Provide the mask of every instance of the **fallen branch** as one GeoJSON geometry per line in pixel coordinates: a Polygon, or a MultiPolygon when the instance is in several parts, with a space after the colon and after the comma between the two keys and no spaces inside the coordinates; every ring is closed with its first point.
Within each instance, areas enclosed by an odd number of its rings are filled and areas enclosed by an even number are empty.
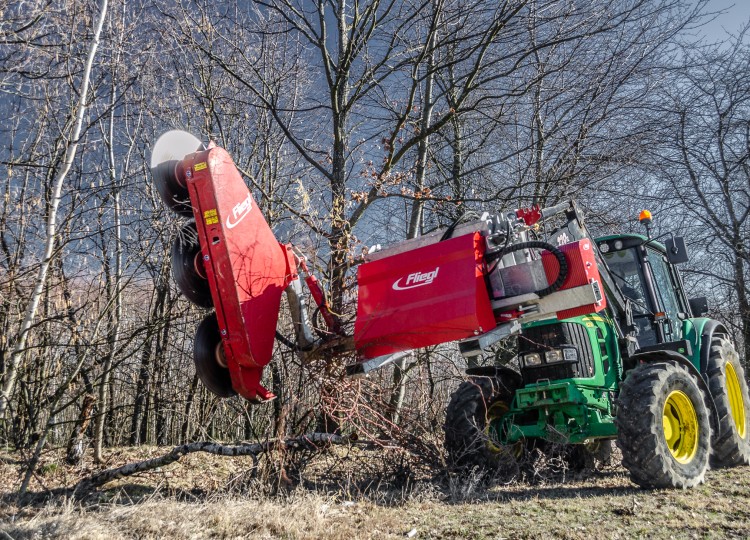
{"type": "Polygon", "coordinates": [[[227,445],[205,441],[185,444],[176,447],[162,456],[138,462],[130,463],[121,466],[96,473],[78,482],[74,488],[74,492],[83,493],[106,484],[110,481],[168,465],[191,453],[202,452],[225,456],[251,456],[255,461],[259,455],[275,449],[296,450],[318,450],[320,445],[337,445],[352,444],[355,439],[334,434],[320,433],[311,433],[306,435],[284,440],[272,440],[261,443],[247,443],[227,445]]]}

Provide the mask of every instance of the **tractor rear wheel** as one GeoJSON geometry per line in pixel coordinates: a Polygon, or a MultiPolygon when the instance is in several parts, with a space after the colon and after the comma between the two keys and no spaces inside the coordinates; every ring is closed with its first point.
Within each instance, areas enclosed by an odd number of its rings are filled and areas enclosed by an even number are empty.
{"type": "Polygon", "coordinates": [[[202,259],[201,250],[196,226],[194,222],[190,222],[181,229],[174,241],[171,251],[171,261],[173,277],[181,293],[193,303],[199,306],[208,308],[214,306],[202,259]]]}
{"type": "Polygon", "coordinates": [[[729,340],[716,337],[712,339],[707,371],[709,388],[716,406],[719,424],[712,441],[711,465],[718,467],[727,467],[750,464],[750,428],[748,424],[750,401],[744,370],[740,364],[738,354],[729,340]]]}
{"type": "Polygon", "coordinates": [[[197,375],[205,387],[217,396],[224,398],[233,397],[236,393],[232,386],[231,376],[228,370],[216,314],[212,312],[202,321],[197,330],[194,341],[194,361],[197,375]]]}
{"type": "Polygon", "coordinates": [[[495,377],[476,377],[461,384],[451,397],[446,413],[446,419],[444,427],[445,439],[445,447],[450,465],[456,467],[470,467],[493,468],[498,465],[503,456],[514,457],[515,445],[508,447],[501,446],[497,441],[493,441],[488,431],[490,421],[500,417],[509,409],[516,389],[495,377]]]}
{"type": "Polygon", "coordinates": [[[709,412],[702,393],[696,382],[686,369],[669,363],[641,364],[632,371],[622,384],[618,401],[616,423],[618,430],[617,443],[623,454],[622,464],[630,473],[632,481],[644,488],[688,488],[702,483],[709,464],[711,433],[709,412]]]}

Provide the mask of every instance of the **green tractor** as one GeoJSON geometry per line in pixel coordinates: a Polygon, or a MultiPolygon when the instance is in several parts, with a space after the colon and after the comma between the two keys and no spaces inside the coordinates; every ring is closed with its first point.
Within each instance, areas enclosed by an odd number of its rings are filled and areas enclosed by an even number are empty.
{"type": "MultiPolygon", "coordinates": [[[[560,443],[586,455],[602,454],[615,440],[622,453],[622,463],[635,483],[646,488],[690,488],[702,482],[708,467],[727,467],[750,464],[750,438],[748,421],[750,398],[744,371],[725,325],[707,317],[706,298],[688,298],[676,265],[688,261],[683,239],[672,236],[661,244],[649,235],[624,234],[601,237],[593,241],[607,305],[605,310],[562,319],[550,318],[525,322],[522,317],[516,352],[517,369],[502,365],[469,368],[469,377],[452,396],[446,414],[445,443],[449,458],[455,466],[492,466],[502,457],[517,455],[527,446],[560,443]]],[[[582,238],[589,236],[574,203],[564,212],[565,220],[547,237],[582,238]]],[[[652,217],[644,210],[640,220],[649,228],[652,217]]]]}

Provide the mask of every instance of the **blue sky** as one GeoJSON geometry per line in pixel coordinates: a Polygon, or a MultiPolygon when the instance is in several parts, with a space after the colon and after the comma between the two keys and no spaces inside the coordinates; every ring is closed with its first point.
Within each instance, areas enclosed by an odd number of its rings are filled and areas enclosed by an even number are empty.
{"type": "Polygon", "coordinates": [[[707,7],[707,11],[726,11],[711,22],[707,24],[702,28],[702,32],[709,41],[720,40],[726,38],[726,32],[737,33],[741,27],[750,20],[750,0],[709,0],[707,7]]]}

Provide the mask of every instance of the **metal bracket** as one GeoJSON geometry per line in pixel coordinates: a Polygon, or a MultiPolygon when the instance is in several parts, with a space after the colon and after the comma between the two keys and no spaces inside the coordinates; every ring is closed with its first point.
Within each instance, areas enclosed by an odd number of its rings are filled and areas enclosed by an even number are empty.
{"type": "Polygon", "coordinates": [[[366,376],[373,371],[384,367],[392,363],[402,359],[412,354],[413,350],[408,350],[386,355],[385,355],[346,366],[346,375],[352,377],[362,377],[366,376]]]}
{"type": "Polygon", "coordinates": [[[603,295],[600,284],[593,279],[590,283],[569,289],[562,289],[541,298],[532,293],[506,298],[492,302],[492,308],[496,311],[504,309],[514,309],[524,313],[519,317],[524,323],[542,319],[555,317],[557,312],[577,307],[601,302],[603,295]],[[531,308],[537,306],[536,310],[531,308]]]}
{"type": "Polygon", "coordinates": [[[306,298],[303,291],[300,277],[291,281],[285,290],[295,331],[298,346],[303,350],[313,345],[316,341],[311,329],[313,325],[309,319],[306,298]]]}
{"type": "Polygon", "coordinates": [[[499,325],[492,330],[479,336],[466,339],[459,341],[459,350],[464,357],[473,357],[481,355],[483,351],[495,343],[521,332],[521,324],[517,319],[513,321],[499,325]]]}

